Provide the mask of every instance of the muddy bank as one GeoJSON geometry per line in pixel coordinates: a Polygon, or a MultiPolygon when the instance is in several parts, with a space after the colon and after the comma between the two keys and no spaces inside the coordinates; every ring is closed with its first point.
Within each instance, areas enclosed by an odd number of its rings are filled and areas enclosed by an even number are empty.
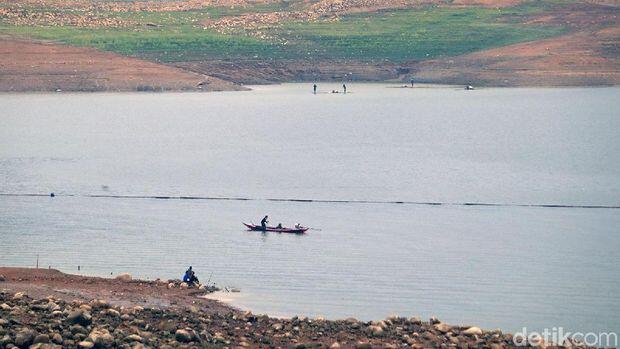
{"type": "Polygon", "coordinates": [[[0,92],[29,92],[74,91],[84,92],[99,91],[209,91],[244,90],[244,87],[204,74],[185,70],[178,68],[87,48],[82,48],[49,42],[20,40],[0,37],[0,92]]]}
{"type": "Polygon", "coordinates": [[[354,61],[324,61],[320,62],[285,60],[270,61],[252,60],[237,60],[233,61],[219,60],[212,61],[188,62],[174,63],[175,66],[200,73],[209,72],[213,76],[225,80],[247,85],[268,84],[291,82],[336,81],[381,82],[396,79],[402,74],[411,72],[411,68],[406,66],[387,63],[358,62],[354,61]]]}
{"type": "Polygon", "coordinates": [[[211,348],[432,348],[514,348],[513,337],[498,330],[488,331],[469,326],[452,326],[435,319],[425,321],[415,318],[392,317],[376,322],[362,322],[355,319],[334,320],[300,318],[280,319],[238,311],[215,301],[197,297],[206,291],[170,287],[167,281],[144,281],[123,279],[108,279],[69,275],[53,270],[13,268],[0,268],[0,348],[211,348]]]}

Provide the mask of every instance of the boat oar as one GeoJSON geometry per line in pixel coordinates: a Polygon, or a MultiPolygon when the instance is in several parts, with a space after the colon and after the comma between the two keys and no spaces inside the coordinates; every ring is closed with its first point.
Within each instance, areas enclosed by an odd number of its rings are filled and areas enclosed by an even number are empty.
{"type": "Polygon", "coordinates": [[[314,228],[310,228],[310,230],[321,231],[322,231],[322,229],[314,228]]]}

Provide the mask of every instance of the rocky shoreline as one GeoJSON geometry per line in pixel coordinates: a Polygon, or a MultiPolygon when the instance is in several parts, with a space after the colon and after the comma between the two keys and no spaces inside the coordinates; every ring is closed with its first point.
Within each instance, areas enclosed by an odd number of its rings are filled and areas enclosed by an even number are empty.
{"type": "Polygon", "coordinates": [[[354,319],[338,320],[313,319],[297,317],[281,319],[239,311],[215,301],[197,297],[209,291],[177,287],[166,281],[148,281],[132,280],[127,276],[117,279],[97,278],[65,274],[52,270],[13,268],[0,268],[0,349],[22,348],[39,349],[62,348],[325,348],[487,348],[491,349],[516,348],[512,335],[503,333],[499,330],[486,331],[477,327],[452,326],[435,319],[424,321],[416,318],[390,317],[381,321],[365,322],[354,319]],[[89,283],[98,291],[90,292],[89,283]]]}

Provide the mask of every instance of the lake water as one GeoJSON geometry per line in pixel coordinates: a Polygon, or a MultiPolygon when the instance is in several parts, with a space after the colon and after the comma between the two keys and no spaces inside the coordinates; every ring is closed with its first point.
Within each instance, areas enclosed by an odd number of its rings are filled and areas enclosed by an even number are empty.
{"type": "MultiPolygon", "coordinates": [[[[127,272],[139,277],[179,278],[188,265],[193,265],[201,279],[240,288],[242,293],[225,295],[235,304],[258,313],[377,319],[393,314],[426,318],[434,315],[445,321],[513,331],[561,327],[574,331],[611,331],[620,329],[620,211],[620,170],[620,88],[526,89],[485,89],[469,91],[448,87],[406,89],[377,84],[351,84],[348,94],[311,93],[308,84],[257,87],[251,92],[140,94],[2,94],[0,102],[0,265],[34,266],[38,254],[41,265],[76,273],[107,275],[127,272]],[[258,221],[267,213],[274,224],[292,225],[297,222],[316,228],[304,236],[249,232],[242,228],[241,221],[258,221]],[[155,197],[192,197],[204,199],[159,199],[155,197]],[[302,199],[314,202],[280,201],[272,199],[302,199]],[[220,200],[203,198],[243,198],[249,200],[220,200]],[[30,195],[54,192],[56,197],[30,195]],[[479,206],[466,203],[489,203],[497,206],[479,206]]],[[[319,89],[326,92],[338,87],[320,84],[319,89]]]]}

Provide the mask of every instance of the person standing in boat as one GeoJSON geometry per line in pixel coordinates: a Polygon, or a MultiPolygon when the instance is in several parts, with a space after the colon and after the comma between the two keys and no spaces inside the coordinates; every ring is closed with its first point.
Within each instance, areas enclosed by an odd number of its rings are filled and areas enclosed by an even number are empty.
{"type": "Polygon", "coordinates": [[[266,231],[267,226],[268,222],[268,215],[266,215],[261,221],[261,225],[262,229],[266,231]]]}

